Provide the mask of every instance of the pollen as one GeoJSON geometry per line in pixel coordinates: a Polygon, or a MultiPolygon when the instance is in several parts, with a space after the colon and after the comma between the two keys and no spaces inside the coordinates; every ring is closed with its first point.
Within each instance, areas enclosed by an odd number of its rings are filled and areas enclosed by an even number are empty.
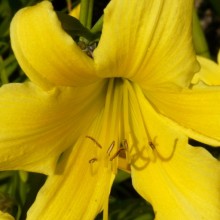
{"type": "MultiPolygon", "coordinates": [[[[104,166],[108,167],[109,168],[114,172],[112,173],[117,173],[117,169],[119,168],[129,173],[130,173],[130,166],[128,160],[126,159],[128,154],[128,145],[126,140],[124,140],[122,144],[116,149],[114,149],[115,147],[115,141],[112,141],[105,154],[104,155],[104,166]],[[126,163],[121,161],[126,161],[127,165],[123,165],[126,163]],[[118,159],[117,161],[115,160],[118,159]]],[[[95,144],[99,149],[104,150],[100,143],[94,138],[90,136],[87,135],[86,138],[90,139],[91,141],[95,143],[95,144]]],[[[102,160],[101,158],[96,157],[92,157],[88,162],[91,164],[95,163],[102,160]]]]}

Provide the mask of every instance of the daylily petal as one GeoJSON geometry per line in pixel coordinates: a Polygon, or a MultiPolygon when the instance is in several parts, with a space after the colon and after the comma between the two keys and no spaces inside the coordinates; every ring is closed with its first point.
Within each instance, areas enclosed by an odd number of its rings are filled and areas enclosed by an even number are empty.
{"type": "Polygon", "coordinates": [[[6,213],[0,211],[0,219],[3,220],[14,220],[14,219],[10,214],[6,213]]]}
{"type": "Polygon", "coordinates": [[[144,198],[152,204],[156,215],[156,219],[168,220],[185,219],[189,220],[202,219],[220,220],[220,193],[219,189],[220,177],[220,163],[208,153],[205,149],[198,147],[192,147],[182,142],[178,142],[174,155],[169,161],[162,161],[158,158],[155,162],[150,162],[145,169],[139,170],[132,168],[132,177],[133,185],[144,198]]]}
{"type": "Polygon", "coordinates": [[[80,13],[80,4],[79,4],[74,8],[73,9],[69,14],[70,15],[78,19],[79,19],[80,13]]]}
{"type": "MultiPolygon", "coordinates": [[[[192,84],[200,83],[198,82],[201,81],[207,85],[218,86],[220,85],[220,53],[219,51],[218,58],[218,64],[217,64],[211,60],[203,57],[197,57],[198,60],[201,66],[201,68],[199,72],[195,74],[194,78],[193,76],[192,84]]],[[[193,88],[195,88],[194,86],[193,88]]]]}
{"type": "Polygon", "coordinates": [[[32,220],[45,219],[49,220],[58,219],[66,220],[73,219],[79,219],[83,220],[94,219],[96,215],[102,210],[104,202],[108,199],[111,185],[116,172],[117,164],[116,158],[111,161],[110,156],[113,152],[109,152],[109,148],[112,141],[115,140],[115,149],[111,149],[110,151],[114,151],[117,150],[118,142],[118,123],[119,117],[118,110],[120,110],[121,97],[120,92],[120,86],[116,85],[119,83],[113,83],[113,79],[109,86],[108,95],[106,99],[106,105],[103,111],[95,120],[87,132],[90,138],[83,137],[79,138],[71,153],[67,151],[61,159],[61,164],[58,165],[58,169],[56,175],[49,176],[48,179],[38,195],[36,200],[33,206],[28,213],[28,219],[32,220]]]}
{"type": "Polygon", "coordinates": [[[105,96],[105,83],[97,83],[86,87],[76,88],[67,87],[65,88],[57,88],[46,92],[31,83],[26,83],[22,84],[10,84],[3,86],[0,90],[0,119],[1,123],[0,130],[0,170],[12,169],[16,169],[47,173],[52,173],[60,154],[74,143],[82,132],[88,128],[91,122],[95,118],[99,111],[103,108],[105,96]]]}
{"type": "Polygon", "coordinates": [[[159,112],[178,123],[180,125],[189,130],[190,128],[193,132],[188,132],[188,135],[192,138],[198,139],[198,141],[213,145],[212,140],[207,142],[208,139],[206,137],[213,139],[216,143],[214,145],[220,144],[220,95],[220,91],[216,90],[215,88],[211,89],[201,88],[202,89],[188,90],[184,90],[178,93],[152,92],[146,92],[146,96],[156,108],[159,112]],[[198,135],[195,134],[197,131],[198,135]]]}
{"type": "Polygon", "coordinates": [[[98,162],[90,163],[89,162],[97,149],[91,141],[84,138],[85,141],[80,140],[74,147],[73,152],[69,155],[65,155],[62,159],[67,161],[63,172],[55,175],[49,176],[45,184],[38,195],[36,200],[33,206],[28,213],[27,219],[34,220],[45,219],[49,220],[60,219],[64,220],[75,219],[94,219],[97,214],[102,210],[104,202],[108,199],[113,178],[111,171],[106,167],[98,162]]]}
{"type": "Polygon", "coordinates": [[[131,170],[133,185],[142,196],[152,204],[156,213],[156,219],[188,219],[202,219],[201,217],[205,216],[205,219],[218,219],[220,203],[219,196],[220,166],[219,162],[210,156],[204,149],[188,147],[188,138],[176,124],[156,111],[144,96],[140,88],[136,84],[129,88],[128,82],[128,93],[124,92],[124,103],[125,109],[130,105],[130,111],[124,111],[124,123],[128,117],[127,124],[124,125],[125,135],[131,139],[127,138],[130,155],[131,170]],[[196,182],[199,186],[198,189],[194,189],[196,182]],[[194,194],[190,194],[190,190],[195,190],[194,194]],[[216,173],[212,174],[212,169],[216,173]],[[212,190],[211,194],[208,190],[212,190]]]}
{"type": "Polygon", "coordinates": [[[51,3],[48,1],[43,1],[35,6],[25,8],[19,11],[15,16],[12,21],[10,30],[11,34],[11,44],[17,59],[24,71],[33,82],[46,89],[53,85],[64,86],[77,86],[89,84],[97,80],[97,76],[94,75],[94,67],[92,59],[90,58],[84,53],[80,49],[69,35],[61,28],[61,24],[53,10],[51,3]]]}
{"type": "Polygon", "coordinates": [[[161,0],[141,0],[137,2],[136,0],[130,0],[129,3],[125,0],[111,0],[105,11],[103,29],[100,41],[97,48],[94,52],[94,57],[98,72],[101,77],[123,77],[137,82],[144,87],[157,88],[168,87],[185,86],[189,84],[192,78],[194,72],[198,70],[198,66],[195,57],[192,45],[191,29],[191,25],[193,2],[192,0],[167,1],[161,0]]]}
{"type": "Polygon", "coordinates": [[[169,120],[155,110],[150,103],[145,97],[138,85],[132,84],[128,81],[124,90],[124,95],[123,104],[124,108],[123,115],[124,118],[123,123],[124,139],[126,139],[128,143],[129,150],[131,155],[131,161],[133,165],[140,159],[145,159],[144,167],[150,160],[155,160],[155,152],[157,153],[166,159],[171,157],[175,149],[177,142],[183,138],[182,132],[177,125],[173,124],[170,126],[169,120]],[[179,132],[173,132],[173,129],[175,129],[179,132]]]}

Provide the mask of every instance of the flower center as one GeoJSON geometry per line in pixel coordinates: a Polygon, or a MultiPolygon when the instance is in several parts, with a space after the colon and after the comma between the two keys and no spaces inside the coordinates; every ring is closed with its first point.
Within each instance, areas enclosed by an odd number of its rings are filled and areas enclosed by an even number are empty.
{"type": "MultiPolygon", "coordinates": [[[[124,146],[120,146],[112,155],[112,152],[115,146],[115,141],[112,141],[112,142],[108,148],[104,156],[108,163],[109,162],[113,162],[113,160],[120,156],[123,157],[122,154],[122,153],[127,151],[127,143],[125,139],[124,141],[124,146]]],[[[90,136],[86,136],[86,138],[90,139],[91,141],[95,143],[95,144],[98,148],[103,149],[102,145],[94,138],[90,136]]],[[[96,157],[92,157],[94,158],[92,158],[88,161],[91,165],[92,164],[96,162],[98,162],[98,158],[96,157]]],[[[117,168],[115,168],[112,170],[116,173],[117,168]]],[[[124,154],[125,156],[126,159],[126,154],[124,154]]]]}
{"type": "Polygon", "coordinates": [[[174,140],[174,146],[171,150],[168,155],[161,151],[161,146],[157,143],[161,143],[161,134],[158,134],[157,127],[149,116],[154,115],[153,117],[158,117],[156,114],[154,109],[146,99],[141,90],[136,84],[126,79],[117,78],[109,79],[106,97],[106,101],[101,118],[102,122],[98,125],[100,129],[99,133],[89,134],[85,136],[97,146],[97,153],[94,154],[88,162],[92,165],[98,163],[96,162],[104,161],[104,166],[111,167],[112,172],[116,173],[118,168],[128,172],[131,170],[131,166],[140,170],[145,168],[150,162],[154,162],[157,160],[165,161],[170,160],[174,153],[177,140],[174,140]],[[150,107],[146,109],[146,103],[150,107]],[[101,145],[99,141],[106,144],[101,145]]]}

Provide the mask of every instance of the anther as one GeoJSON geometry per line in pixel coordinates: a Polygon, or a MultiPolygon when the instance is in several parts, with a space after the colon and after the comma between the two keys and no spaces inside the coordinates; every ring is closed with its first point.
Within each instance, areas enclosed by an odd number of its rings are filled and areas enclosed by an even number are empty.
{"type": "Polygon", "coordinates": [[[102,147],[94,138],[90,136],[86,136],[86,138],[88,138],[94,142],[98,147],[102,149],[102,147]]]}
{"type": "Polygon", "coordinates": [[[171,159],[176,149],[177,143],[178,140],[176,138],[174,141],[174,145],[173,149],[171,153],[168,157],[165,157],[160,154],[156,148],[155,144],[151,141],[148,142],[149,145],[159,158],[164,161],[167,161],[171,159]]]}
{"type": "Polygon", "coordinates": [[[93,158],[89,160],[90,165],[91,164],[98,161],[97,158],[93,158]]]}
{"type": "Polygon", "coordinates": [[[126,138],[124,141],[124,145],[123,145],[126,151],[127,149],[128,151],[128,144],[126,138]]]}
{"type": "Polygon", "coordinates": [[[151,150],[156,150],[156,148],[152,141],[150,141],[148,142],[149,146],[153,149],[151,150]]]}
{"type": "Polygon", "coordinates": [[[115,145],[115,141],[113,141],[107,151],[108,156],[110,156],[110,154],[112,151],[115,145]]]}
{"type": "Polygon", "coordinates": [[[119,149],[110,159],[110,161],[111,161],[117,157],[122,151],[126,151],[127,150],[123,147],[119,149]]]}

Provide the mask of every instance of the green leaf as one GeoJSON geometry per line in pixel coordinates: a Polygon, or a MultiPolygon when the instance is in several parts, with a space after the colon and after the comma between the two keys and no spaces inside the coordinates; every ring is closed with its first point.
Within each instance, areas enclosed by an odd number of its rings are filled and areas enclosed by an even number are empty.
{"type": "Polygon", "coordinates": [[[131,175],[121,170],[118,170],[118,172],[114,182],[117,183],[123,182],[124,181],[131,177],[131,175]]]}
{"type": "Polygon", "coordinates": [[[90,32],[90,30],[86,28],[81,24],[79,20],[73,17],[68,15],[61,12],[56,12],[58,17],[61,22],[62,27],[75,41],[78,37],[82,37],[86,39],[91,42],[94,41],[95,41],[100,38],[100,33],[94,33],[90,32]]]}
{"type": "Polygon", "coordinates": [[[220,1],[218,0],[210,0],[211,4],[212,4],[214,9],[218,14],[219,16],[220,14],[220,1]]]}
{"type": "MultiPolygon", "coordinates": [[[[110,201],[109,212],[109,220],[153,220],[155,217],[155,215],[151,206],[142,199],[118,199],[117,197],[117,199],[110,201]]],[[[96,218],[96,220],[101,220],[102,218],[102,214],[99,214],[96,218]]]]}
{"type": "Polygon", "coordinates": [[[210,58],[209,48],[208,47],[204,33],[200,24],[200,22],[198,18],[196,10],[194,10],[193,13],[193,42],[196,52],[196,54],[207,58],[210,58]]]}

